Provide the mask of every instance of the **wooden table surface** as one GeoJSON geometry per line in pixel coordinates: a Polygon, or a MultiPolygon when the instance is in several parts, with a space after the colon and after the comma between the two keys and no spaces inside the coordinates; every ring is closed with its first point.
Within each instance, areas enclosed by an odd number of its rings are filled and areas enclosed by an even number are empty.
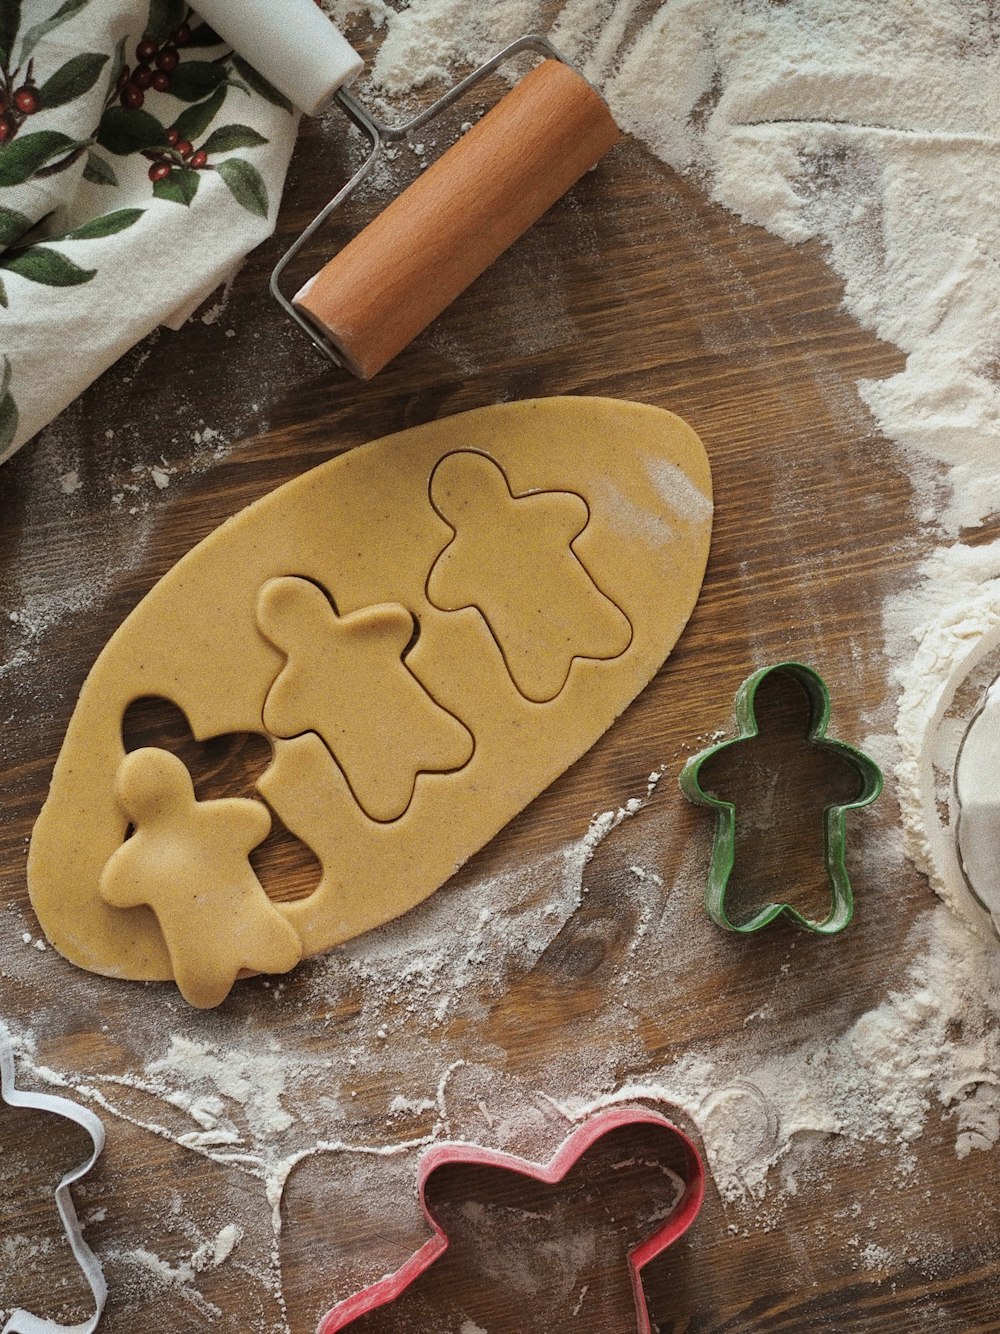
{"type": "MultiPolygon", "coordinates": [[[[389,1036],[384,1080],[375,1059],[353,1082],[342,1062],[361,1002],[348,985],[323,992],[316,982],[339,964],[303,965],[275,992],[260,980],[243,983],[223,1010],[191,1017],[169,988],[106,983],[21,940],[39,932],[25,893],[25,850],[81,681],[109,635],[160,575],[229,515],[301,472],[368,439],[466,409],[529,396],[592,393],[668,407],[697,429],[711,458],[717,500],[713,547],[701,599],[673,655],[615,726],[437,896],[461,931],[465,885],[533,865],[585,832],[591,816],[644,794],[650,771],[665,771],[647,806],[607,837],[584,872],[585,897],[546,950],[441,1033],[441,1042],[487,1072],[467,1097],[488,1109],[521,1096],[537,1112],[552,1089],[592,1099],[664,1068],[690,1051],[725,1050],[734,1063],[763,1004],[769,1006],[763,1049],[774,1052],[844,1031],[901,977],[914,919],[935,900],[903,854],[894,788],[850,823],[856,921],[839,939],[818,940],[781,923],[755,940],[735,939],[711,927],[699,906],[712,822],[676,791],[682,760],[729,724],[734,690],[753,668],[794,657],[816,666],[832,690],[834,735],[857,743],[893,731],[895,704],[883,649],[882,602],[910,584],[935,535],[921,526],[908,463],[865,414],[854,381],[896,372],[902,355],[860,329],[840,310],[841,288],[816,246],[791,247],[725,212],[633,141],[625,141],[371,384],[326,367],[268,298],[271,264],[343,178],[350,153],[335,117],[303,127],[275,237],[248,259],[219,318],[153,336],[109,371],[47,433],[4,467],[0,479],[0,603],[5,669],[0,675],[3,765],[0,775],[0,1016],[36,1037],[38,1063],[82,1076],[99,1069],[110,1141],[81,1204],[111,1285],[107,1330],[309,1330],[331,1302],[401,1262],[427,1235],[412,1200],[415,1155],[385,1156],[339,1180],[333,1159],[306,1156],[287,1180],[277,1238],[258,1181],[178,1144],[162,1100],[112,1080],[157,1055],[175,1030],[220,1046],[246,1035],[327,1061],[330,1100],[351,1099],[355,1143],[388,1145],[432,1130],[434,1105],[395,1121],[385,1112],[406,1056],[407,1030],[389,1036]],[[638,860],[663,880],[657,892],[673,907],[652,929],[642,969],[630,968],[636,913],[629,868],[638,860]],[[190,1264],[192,1253],[229,1221],[243,1238],[227,1262],[190,1264]],[[73,468],[81,487],[65,495],[58,478],[73,468]],[[156,465],[170,473],[162,490],[149,479],[156,465]]],[[[779,1164],[763,1200],[723,1201],[709,1177],[705,1206],[688,1235],[647,1267],[643,1279],[655,1328],[666,1331],[959,1331],[1000,1329],[997,1277],[1000,1195],[990,1154],[957,1158],[946,1112],[934,1108],[902,1171],[899,1146],[817,1135],[802,1146],[796,1191],[784,1188],[779,1164]],[[882,1247],[880,1263],[860,1262],[868,1242],[882,1247]]],[[[565,1272],[568,1231],[540,1232],[518,1182],[497,1184],[457,1170],[439,1185],[442,1214],[473,1230],[496,1262],[450,1262],[420,1313],[369,1318],[362,1329],[626,1331],[636,1326],[615,1245],[582,1246],[574,1297],[558,1314],[542,1291],[546,1273],[565,1272]],[[527,1258],[503,1270],[497,1231],[527,1258]]],[[[78,1133],[5,1108],[0,1115],[0,1256],[18,1254],[17,1291],[0,1297],[66,1319],[83,1317],[89,1303],[51,1217],[51,1177],[81,1156],[78,1133]]],[[[785,884],[804,884],[815,867],[815,846],[781,845],[785,884]]],[[[269,883],[299,872],[278,848],[269,883]]],[[[439,1075],[432,1032],[414,1056],[439,1075]]]]}

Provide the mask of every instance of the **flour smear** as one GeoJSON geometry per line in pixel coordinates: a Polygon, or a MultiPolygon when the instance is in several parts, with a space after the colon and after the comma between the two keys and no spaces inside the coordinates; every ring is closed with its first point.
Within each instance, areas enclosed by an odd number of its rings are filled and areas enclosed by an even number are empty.
{"type": "MultiPolygon", "coordinates": [[[[158,1255],[155,1226],[111,1262],[137,1293],[180,1291],[200,1314],[213,1314],[204,1289],[214,1272],[238,1262],[258,1305],[255,1327],[284,1330],[282,1248],[295,1225],[297,1191],[368,1226],[382,1244],[377,1257],[332,1253],[324,1276],[331,1301],[403,1260],[417,1219],[411,1181],[420,1147],[449,1136],[543,1157],[594,1107],[639,1098],[679,1104],[695,1121],[735,1230],[770,1225],[811,1165],[810,1144],[871,1144],[894,1154],[900,1192],[912,1171],[910,1147],[931,1123],[949,1129],[955,1154],[991,1149],[1000,1137],[1000,951],[966,895],[950,847],[947,778],[959,737],[968,675],[989,674],[1000,643],[1000,544],[985,541],[1000,480],[1000,13],[987,0],[328,0],[327,9],[346,28],[374,26],[381,44],[368,75],[369,92],[397,100],[527,31],[546,29],[606,95],[621,125],[720,204],[791,242],[818,239],[843,282],[845,308],[863,325],[905,352],[904,369],[856,388],[926,490],[924,521],[941,545],[884,612],[886,651],[899,683],[897,740],[879,744],[895,765],[905,827],[870,850],[887,877],[905,840],[945,901],[918,913],[894,975],[856,1014],[829,995],[823,1010],[805,1017],[793,938],[775,976],[761,979],[751,1012],[733,1016],[733,1037],[652,1065],[636,1034],[644,1016],[666,1013],[700,970],[718,935],[697,908],[705,848],[673,836],[680,797],[652,777],[647,791],[619,794],[614,807],[531,867],[461,878],[411,915],[304,968],[303,1037],[261,1041],[260,1006],[282,1004],[282,983],[238,987],[211,1042],[191,1015],[157,989],[132,1008],[117,987],[22,943],[33,924],[10,915],[0,924],[0,976],[44,994],[54,969],[77,1013],[106,1016],[108,1052],[95,1040],[91,1070],[66,1073],[49,1053],[59,1045],[40,1018],[35,1032],[14,1032],[25,1079],[72,1089],[136,1132],[198,1158],[213,1177],[211,1196],[183,1201],[181,1240],[158,1255]],[[542,953],[586,935],[588,912],[625,930],[626,968],[601,979],[584,1030],[538,1031],[536,1064],[505,1074],[508,1052],[493,1001],[524,984],[542,953]],[[589,891],[589,861],[618,845],[622,872],[605,920],[589,891]],[[316,1016],[338,1014],[335,1045],[315,1039],[316,1016]]],[[[858,1236],[857,1263],[873,1270],[902,1260],[912,1235],[858,1236]]],[[[77,460],[59,455],[51,470],[71,504],[77,460]]]]}

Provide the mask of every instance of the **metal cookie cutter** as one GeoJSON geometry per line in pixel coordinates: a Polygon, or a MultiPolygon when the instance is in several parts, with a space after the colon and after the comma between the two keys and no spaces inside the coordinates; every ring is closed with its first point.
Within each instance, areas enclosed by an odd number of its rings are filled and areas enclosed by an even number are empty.
{"type": "Polygon", "coordinates": [[[704,1194],[704,1167],[692,1141],[663,1116],[646,1108],[622,1107],[605,1111],[585,1122],[566,1139],[549,1162],[542,1164],[468,1143],[446,1143],[429,1150],[420,1160],[418,1184],[421,1206],[435,1233],[401,1268],[338,1304],[321,1320],[316,1334],[335,1334],[363,1316],[396,1300],[448,1250],[450,1240],[424,1200],[426,1185],[433,1172],[444,1164],[456,1163],[499,1167],[550,1185],[558,1184],[589,1148],[609,1132],[625,1125],[647,1124],[657,1126],[675,1138],[685,1160],[683,1192],[664,1222],[628,1254],[637,1320],[637,1334],[651,1334],[652,1328],[640,1277],[642,1268],[685,1233],[698,1214],[704,1194]]]}
{"type": "Polygon", "coordinates": [[[846,866],[846,814],[874,802],[883,790],[883,776],[877,765],[861,750],[826,736],[831,707],[830,691],[816,670],[792,660],[760,669],[745,680],[735,696],[735,716],[739,736],[703,750],[686,761],[679,778],[682,793],[693,802],[716,810],[716,823],[705,897],[706,911],[719,926],[744,935],[761,929],[783,914],[813,932],[830,936],[844,929],[852,919],[854,899],[846,866]],[[763,680],[776,673],[784,673],[799,683],[808,697],[810,714],[806,738],[811,745],[844,761],[858,774],[859,794],[849,802],[828,805],[824,812],[824,840],[826,868],[832,896],[831,912],[820,920],[806,917],[789,902],[768,902],[745,922],[733,923],[726,910],[726,892],[736,855],[736,805],[705,792],[700,783],[700,769],[708,759],[759,734],[754,699],[763,680]]]}
{"type": "Polygon", "coordinates": [[[55,1189],[55,1202],[73,1255],[93,1294],[96,1310],[89,1319],[70,1326],[17,1309],[13,1311],[0,1334],[93,1334],[103,1313],[107,1295],[107,1285],[100,1263],[85,1240],[72,1198],[71,1187],[92,1169],[103,1148],[105,1137],[103,1124],[95,1114],[71,1101],[54,1095],[18,1090],[15,1085],[15,1067],[13,1051],[4,1028],[0,1024],[0,1101],[10,1106],[52,1113],[74,1122],[85,1130],[93,1142],[93,1149],[86,1161],[66,1174],[55,1189]]]}

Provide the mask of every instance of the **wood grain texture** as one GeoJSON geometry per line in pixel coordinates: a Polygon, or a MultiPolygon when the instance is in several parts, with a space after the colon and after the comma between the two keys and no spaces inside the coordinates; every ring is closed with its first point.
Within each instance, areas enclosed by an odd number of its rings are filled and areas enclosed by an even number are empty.
{"type": "MultiPolygon", "coordinates": [[[[250,257],[219,320],[152,337],[107,373],[50,431],[0,472],[0,736],[0,1016],[36,1032],[40,1059],[54,1068],[114,1070],[133,1011],[149,996],[110,982],[78,989],[71,966],[21,943],[22,930],[37,934],[24,887],[24,849],[82,679],[110,633],[162,573],[230,514],[330,455],[416,422],[520,396],[585,393],[637,399],[676,411],[702,435],[713,464],[717,509],[713,549],[702,597],[670,661],[602,741],[482,851],[445,894],[459,894],[472,877],[516,868],[584,833],[590,816],[643,791],[651,769],[667,770],[652,802],[601,845],[585,873],[583,902],[533,966],[511,976],[468,1040],[531,1090],[571,1057],[601,1091],[712,1043],[752,1044],[762,1006],[786,1047],[842,1031],[885,997],[886,979],[915,948],[909,929],[934,898],[902,854],[893,788],[850,826],[856,921],[834,942],[778,927],[749,942],[705,929],[692,868],[709,855],[710,819],[680,799],[675,779],[683,760],[726,724],[737,685],[756,666],[796,657],[819,669],[833,693],[832,735],[855,742],[892,731],[895,708],[881,625],[883,599],[909,585],[934,538],[919,526],[908,461],[880,437],[858,402],[854,381],[898,371],[902,355],[863,332],[840,309],[842,291],[816,246],[791,247],[713,206],[701,191],[627,140],[459,298],[444,316],[368,385],[330,371],[267,298],[266,277],[278,254],[344,178],[351,150],[331,123],[304,125],[275,238],[250,257]],[[658,984],[634,983],[616,1033],[602,1022],[606,995],[626,969],[637,916],[629,881],[637,845],[670,894],[686,894],[683,936],[662,939],[658,984]],[[239,442],[216,459],[201,438],[206,425],[239,442]],[[164,492],[150,487],[147,470],[164,459],[174,471],[164,492]],[[83,486],[66,497],[57,477],[72,466],[83,486]]],[[[658,1329],[676,1334],[999,1330],[1000,1189],[989,1154],[957,1159],[948,1111],[934,1106],[902,1169],[898,1144],[803,1136],[796,1192],[784,1188],[779,1164],[767,1199],[727,1205],[712,1188],[693,1230],[645,1271],[649,1306],[658,1329]]],[[[236,1262],[197,1275],[198,1302],[178,1287],[141,1283],[143,1249],[179,1266],[223,1188],[234,1224],[261,1210],[261,1182],[234,1175],[150,1129],[164,1109],[150,1097],[147,1129],[109,1116],[109,1144],[80,1209],[110,1280],[109,1332],[288,1329],[304,1334],[352,1276],[398,1265],[424,1239],[416,1216],[372,1218],[309,1158],[288,1181],[279,1249],[285,1309],[236,1262]]],[[[14,1301],[69,1318],[83,1315],[87,1298],[44,1218],[46,1202],[26,1164],[64,1168],[77,1149],[0,1108],[0,1228],[53,1239],[51,1254],[25,1265],[14,1301]]],[[[290,976],[279,1001],[259,983],[247,983],[217,1034],[244,1034],[248,1013],[274,1014],[274,1032],[329,1058],[363,1000],[359,986],[321,1007],[306,968],[290,976]]],[[[356,1143],[381,1141],[393,1087],[375,1073],[352,1092],[356,1143]]],[[[488,1334],[533,1329],[524,1293],[507,1288],[488,1334]]],[[[269,852],[268,875],[299,893],[310,872],[280,843],[269,852]]],[[[584,1301],[565,1329],[607,1334],[606,1318],[584,1301]]],[[[383,1165],[403,1194],[411,1161],[383,1165]]],[[[600,1264],[585,1262],[577,1286],[600,1282],[600,1264]]],[[[181,1010],[164,1001],[165,1023],[183,1023],[181,1010]]],[[[794,846],[782,873],[796,881],[794,846]]]]}

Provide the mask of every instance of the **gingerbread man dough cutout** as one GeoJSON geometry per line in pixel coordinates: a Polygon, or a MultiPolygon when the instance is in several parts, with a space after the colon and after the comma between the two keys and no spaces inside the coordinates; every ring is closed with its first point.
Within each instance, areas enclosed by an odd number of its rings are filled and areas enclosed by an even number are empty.
{"type": "Polygon", "coordinates": [[[403,815],[412,799],[418,774],[453,772],[467,765],[475,744],[468,728],[435,701],[403,660],[414,633],[414,616],[400,604],[385,603],[340,616],[322,589],[305,578],[285,577],[268,581],[260,591],[257,608],[258,626],[269,641],[285,655],[287,662],[268,692],[263,711],[264,726],[274,735],[285,739],[316,731],[340,767],[359,805],[373,821],[391,822],[403,815]]]}
{"type": "Polygon", "coordinates": [[[266,838],[271,828],[271,816],[261,803],[239,797],[197,802],[190,775],[182,761],[166,749],[142,748],[126,756],[118,770],[115,789],[119,804],[135,831],[110,857],[100,878],[99,891],[105,902],[123,909],[146,904],[154,912],[166,942],[178,987],[188,1002],[200,1008],[214,1007],[225,998],[240,972],[287,973],[299,960],[303,949],[298,934],[268,898],[248,861],[249,852],[266,838]]]}
{"type": "Polygon", "coordinates": [[[513,496],[502,468],[485,455],[464,450],[444,457],[432,474],[430,493],[433,506],[454,531],[454,537],[436,560],[428,580],[428,599],[441,610],[452,611],[473,607],[479,609],[499,647],[514,685],[527,700],[541,704],[552,700],[564,689],[574,658],[606,660],[622,656],[632,640],[632,625],[618,606],[602,592],[571,547],[591,517],[585,501],[576,493],[549,491],[513,496]]]}

